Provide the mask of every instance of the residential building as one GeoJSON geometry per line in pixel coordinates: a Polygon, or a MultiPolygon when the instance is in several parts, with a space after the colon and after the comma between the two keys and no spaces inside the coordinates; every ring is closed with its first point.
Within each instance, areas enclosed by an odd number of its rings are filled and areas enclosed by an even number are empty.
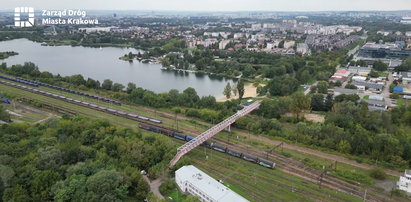
{"type": "Polygon", "coordinates": [[[367,104],[368,102],[368,110],[371,111],[384,111],[388,109],[388,107],[385,103],[384,101],[376,100],[366,99],[364,100],[367,104]]]}
{"type": "Polygon", "coordinates": [[[304,55],[310,55],[311,53],[311,51],[306,43],[298,43],[297,46],[297,50],[295,51],[299,54],[304,55]]]}
{"type": "Polygon", "coordinates": [[[231,190],[227,187],[192,165],[188,165],[182,167],[175,172],[175,180],[178,186],[182,192],[194,195],[199,197],[201,202],[248,202],[248,200],[242,197],[236,193],[231,190]]]}

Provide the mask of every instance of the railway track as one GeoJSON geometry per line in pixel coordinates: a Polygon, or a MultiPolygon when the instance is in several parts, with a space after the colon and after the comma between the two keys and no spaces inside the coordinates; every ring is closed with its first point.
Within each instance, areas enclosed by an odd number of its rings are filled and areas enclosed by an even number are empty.
{"type": "MultiPolygon", "coordinates": [[[[268,160],[274,160],[277,164],[276,166],[286,172],[292,175],[298,176],[311,182],[319,185],[320,175],[323,172],[307,166],[302,163],[302,162],[284,157],[283,155],[276,153],[272,153],[268,155],[271,158],[268,160]]],[[[326,174],[321,181],[321,185],[328,188],[339,191],[362,198],[364,197],[364,191],[361,191],[365,188],[360,185],[331,175],[326,174]]],[[[367,195],[366,199],[370,201],[405,201],[407,200],[397,197],[393,198],[389,198],[389,196],[382,194],[381,191],[373,187],[367,187],[367,195]]],[[[246,152],[250,153],[250,149],[245,147],[241,145],[234,144],[220,138],[214,137],[217,143],[228,145],[232,148],[237,150],[241,152],[246,152]]],[[[261,156],[263,155],[254,152],[253,155],[257,156],[261,156]]]]}
{"type": "MultiPolygon", "coordinates": [[[[275,175],[275,173],[273,177],[273,172],[269,172],[270,170],[263,168],[259,169],[259,172],[254,173],[257,182],[248,181],[239,179],[247,179],[247,177],[253,177],[236,170],[234,170],[228,166],[212,164],[212,166],[205,161],[198,160],[194,160],[194,163],[206,168],[213,173],[218,173],[219,176],[223,176],[228,179],[234,181],[242,187],[246,185],[249,187],[255,187],[258,180],[258,184],[262,186],[271,185],[279,187],[284,191],[289,191],[294,193],[298,193],[302,196],[308,197],[312,200],[320,201],[324,199],[323,197],[302,189],[298,189],[292,186],[279,182],[280,178],[281,180],[289,182],[290,184],[294,183],[289,181],[290,179],[284,177],[280,175],[275,175]],[[234,171],[236,178],[235,180],[232,176],[228,176],[225,174],[234,171]],[[267,178],[275,178],[279,180],[272,180],[267,178]]],[[[257,188],[257,191],[273,198],[274,199],[282,198],[278,196],[285,193],[279,192],[274,193],[272,192],[268,192],[257,188]]],[[[248,162],[242,161],[234,161],[237,163],[245,166],[249,166],[248,162]]],[[[350,201],[346,199],[335,195],[333,195],[341,201],[350,201]]],[[[318,188],[312,188],[312,190],[322,193],[321,188],[317,187],[318,188]]],[[[217,160],[222,163],[225,159],[221,158],[217,160]]],[[[225,164],[229,166],[229,163],[225,164]]],[[[228,157],[231,158],[236,158],[234,157],[228,157]]]]}

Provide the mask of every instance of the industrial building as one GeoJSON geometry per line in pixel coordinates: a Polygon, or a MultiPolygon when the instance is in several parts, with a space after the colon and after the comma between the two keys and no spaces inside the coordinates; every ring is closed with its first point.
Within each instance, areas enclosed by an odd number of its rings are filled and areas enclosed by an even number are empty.
{"type": "Polygon", "coordinates": [[[207,202],[247,202],[248,200],[242,197],[236,193],[231,190],[227,187],[192,165],[188,165],[182,167],[175,172],[175,180],[178,186],[182,192],[194,195],[199,197],[200,201],[207,202]]]}
{"type": "Polygon", "coordinates": [[[405,49],[401,49],[397,44],[393,43],[387,43],[383,44],[368,42],[362,47],[361,47],[358,55],[359,57],[368,58],[392,59],[399,59],[403,60],[409,57],[411,57],[411,50],[405,49]]]}
{"type": "Polygon", "coordinates": [[[405,176],[400,176],[400,178],[398,182],[397,183],[398,189],[404,191],[408,193],[411,193],[411,170],[405,170],[404,175],[405,176]]]}

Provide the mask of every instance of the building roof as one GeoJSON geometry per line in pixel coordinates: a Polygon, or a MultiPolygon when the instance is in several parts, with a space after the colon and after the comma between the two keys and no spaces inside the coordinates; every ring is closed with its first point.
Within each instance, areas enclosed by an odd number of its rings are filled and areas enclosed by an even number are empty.
{"type": "Polygon", "coordinates": [[[247,200],[222,184],[197,168],[192,165],[188,165],[182,167],[176,171],[176,175],[183,181],[187,181],[200,190],[205,193],[212,198],[218,201],[225,202],[247,202],[247,200]]]}
{"type": "Polygon", "coordinates": [[[342,94],[357,94],[357,90],[355,89],[349,89],[336,87],[334,90],[334,93],[336,96],[342,94]]]}
{"type": "Polygon", "coordinates": [[[384,84],[376,83],[369,82],[363,81],[355,81],[357,80],[351,82],[353,83],[350,84],[354,85],[359,86],[364,86],[375,89],[380,89],[381,91],[384,87],[384,84]]]}

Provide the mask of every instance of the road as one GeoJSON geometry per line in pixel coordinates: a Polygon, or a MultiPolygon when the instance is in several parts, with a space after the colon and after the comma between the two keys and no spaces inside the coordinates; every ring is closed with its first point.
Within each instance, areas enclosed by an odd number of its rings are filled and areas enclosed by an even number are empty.
{"type": "Polygon", "coordinates": [[[304,95],[306,95],[310,93],[311,91],[311,89],[312,87],[317,85],[318,83],[318,82],[317,80],[314,84],[310,85],[308,85],[308,88],[304,91],[304,95]]]}
{"type": "Polygon", "coordinates": [[[393,73],[389,72],[388,77],[388,81],[387,81],[383,91],[382,94],[384,98],[385,102],[385,104],[389,107],[390,107],[392,103],[391,102],[389,89],[390,89],[390,85],[393,83],[393,79],[392,74],[393,73]]]}
{"type": "Polygon", "coordinates": [[[160,192],[160,190],[159,189],[162,183],[162,179],[161,177],[156,179],[157,180],[150,181],[150,179],[145,175],[143,175],[143,177],[149,185],[150,187],[150,191],[156,196],[160,199],[164,199],[164,198],[160,192]]]}

